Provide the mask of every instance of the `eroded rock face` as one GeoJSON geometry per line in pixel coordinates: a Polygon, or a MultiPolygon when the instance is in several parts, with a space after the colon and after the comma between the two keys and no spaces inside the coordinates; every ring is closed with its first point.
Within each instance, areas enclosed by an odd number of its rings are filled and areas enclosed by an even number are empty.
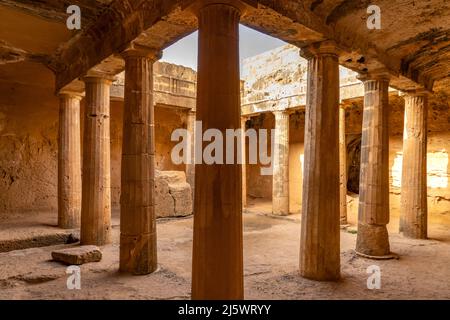
{"type": "Polygon", "coordinates": [[[2,85],[0,103],[0,216],[11,211],[25,212],[30,211],[52,211],[57,209],[57,138],[58,126],[57,109],[49,107],[53,101],[57,104],[57,100],[53,98],[47,99],[47,95],[37,97],[30,95],[20,95],[20,109],[13,104],[14,95],[6,92],[23,92],[20,88],[12,89],[12,86],[2,85]],[[45,110],[38,111],[33,100],[42,99],[42,105],[45,110]]]}
{"type": "Polygon", "coordinates": [[[193,213],[193,204],[190,185],[186,181],[186,174],[182,171],[158,171],[157,169],[155,176],[155,198],[156,208],[155,210],[157,217],[172,217],[187,216],[193,213]]]}

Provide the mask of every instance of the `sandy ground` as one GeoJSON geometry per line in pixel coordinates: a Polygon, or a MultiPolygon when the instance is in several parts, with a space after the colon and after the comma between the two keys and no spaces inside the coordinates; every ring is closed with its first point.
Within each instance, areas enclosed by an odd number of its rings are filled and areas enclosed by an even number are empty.
{"type": "MultiPolygon", "coordinates": [[[[377,261],[358,257],[353,252],[357,234],[341,230],[341,261],[342,279],[338,282],[317,282],[301,278],[298,274],[300,223],[298,215],[283,217],[272,217],[264,215],[267,205],[261,204],[258,214],[258,206],[253,203],[244,217],[244,249],[245,299],[450,299],[450,228],[430,224],[430,240],[410,240],[392,232],[390,237],[391,249],[401,257],[397,260],[377,261]],[[367,290],[367,266],[378,265],[381,269],[381,290],[367,290]]],[[[133,276],[118,273],[119,257],[119,239],[118,216],[116,211],[113,217],[113,244],[103,247],[103,261],[81,266],[81,290],[67,290],[66,266],[51,261],[51,251],[71,244],[11,251],[0,254],[0,299],[189,299],[192,243],[192,218],[157,221],[159,270],[151,275],[133,276]]],[[[42,213],[27,217],[28,224],[36,233],[36,225],[41,225],[41,232],[54,233],[60,231],[53,226],[56,222],[55,214],[42,213]]],[[[0,231],[0,240],[8,231],[10,236],[25,235],[24,227],[18,231],[14,222],[21,218],[20,214],[8,223],[2,221],[4,227],[0,231]]]]}

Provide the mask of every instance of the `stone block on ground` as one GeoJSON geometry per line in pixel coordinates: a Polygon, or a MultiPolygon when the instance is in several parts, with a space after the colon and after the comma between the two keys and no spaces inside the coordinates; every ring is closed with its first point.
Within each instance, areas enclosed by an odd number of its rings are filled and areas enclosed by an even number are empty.
{"type": "Polygon", "coordinates": [[[57,250],[52,252],[52,256],[53,260],[61,262],[68,265],[80,265],[91,262],[99,262],[102,258],[102,253],[98,247],[90,245],[80,246],[68,248],[57,250]]]}
{"type": "Polygon", "coordinates": [[[170,186],[170,192],[174,199],[175,213],[178,216],[186,216],[192,214],[192,208],[193,206],[192,201],[191,188],[188,183],[184,182],[185,183],[181,183],[175,184],[170,186]]]}
{"type": "Polygon", "coordinates": [[[187,182],[185,172],[181,171],[156,171],[155,178],[155,209],[157,217],[172,217],[187,216],[193,213],[193,207],[191,187],[187,182]]]}
{"type": "Polygon", "coordinates": [[[175,209],[174,200],[170,193],[169,182],[160,175],[160,171],[156,171],[155,182],[155,212],[158,217],[170,217],[175,215],[175,209]]]}
{"type": "Polygon", "coordinates": [[[184,171],[159,171],[159,177],[160,177],[167,181],[170,185],[174,184],[185,183],[186,181],[186,176],[184,171]]]}

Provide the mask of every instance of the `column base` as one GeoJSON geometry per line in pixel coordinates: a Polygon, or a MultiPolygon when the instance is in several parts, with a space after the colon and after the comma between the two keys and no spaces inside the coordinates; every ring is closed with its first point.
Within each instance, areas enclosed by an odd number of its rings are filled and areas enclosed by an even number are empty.
{"type": "Polygon", "coordinates": [[[419,234],[419,235],[415,233],[411,233],[405,232],[404,230],[399,233],[404,237],[409,239],[424,240],[429,240],[428,236],[424,236],[419,234]]]}
{"type": "Polygon", "coordinates": [[[424,229],[417,228],[417,225],[420,225],[420,221],[419,223],[415,222],[411,222],[409,221],[407,222],[403,220],[400,225],[400,231],[399,229],[400,235],[401,233],[403,237],[411,239],[424,240],[428,239],[427,232],[427,227],[423,228],[424,229]]]}
{"type": "Polygon", "coordinates": [[[355,250],[353,251],[359,256],[370,259],[377,260],[386,260],[395,259],[399,259],[399,257],[397,254],[393,253],[387,254],[389,255],[377,256],[373,256],[364,254],[359,252],[355,250]]]}
{"type": "Polygon", "coordinates": [[[66,223],[60,222],[58,224],[58,228],[68,230],[72,229],[76,229],[80,228],[81,225],[79,221],[75,222],[68,222],[70,223],[64,222],[66,223]]]}
{"type": "Polygon", "coordinates": [[[376,225],[358,223],[356,251],[359,255],[364,255],[368,257],[385,257],[391,255],[390,249],[388,233],[386,225],[376,225]]]}
{"type": "Polygon", "coordinates": [[[318,275],[320,274],[310,274],[306,272],[302,271],[300,271],[300,276],[306,279],[317,281],[321,281],[325,282],[329,281],[330,282],[335,282],[341,279],[340,272],[336,272],[338,273],[324,275],[324,274],[318,275]]]}
{"type": "Polygon", "coordinates": [[[152,273],[156,271],[158,267],[156,261],[156,253],[154,247],[154,234],[144,234],[135,236],[125,235],[120,235],[120,266],[119,270],[122,272],[127,272],[136,275],[144,275],[152,273]],[[139,252],[139,255],[134,254],[139,252]]]}
{"type": "Polygon", "coordinates": [[[273,215],[282,216],[286,216],[290,214],[289,210],[289,206],[288,201],[289,203],[289,198],[278,198],[272,200],[272,213],[273,215]]]}

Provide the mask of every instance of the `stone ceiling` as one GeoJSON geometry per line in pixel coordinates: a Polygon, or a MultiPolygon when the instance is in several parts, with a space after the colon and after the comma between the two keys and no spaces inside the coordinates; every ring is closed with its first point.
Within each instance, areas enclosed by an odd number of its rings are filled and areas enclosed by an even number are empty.
{"type": "MultiPolygon", "coordinates": [[[[339,63],[355,71],[373,71],[383,67],[388,69],[393,76],[392,85],[398,89],[405,90],[422,87],[450,92],[450,2],[446,0],[283,0],[245,0],[252,8],[241,17],[243,24],[301,47],[309,43],[326,39],[334,39],[342,51],[339,63]],[[376,3],[381,9],[382,30],[369,30],[366,25],[367,7],[376,3]]],[[[100,72],[117,73],[123,70],[123,62],[116,54],[133,42],[157,48],[164,48],[198,28],[195,17],[185,9],[193,0],[72,0],[68,1],[48,0],[29,1],[25,0],[0,0],[0,81],[2,77],[2,69],[5,64],[20,63],[24,61],[42,63],[57,73],[56,82],[57,88],[72,86],[83,86],[76,79],[92,68],[100,72]],[[83,19],[81,32],[70,31],[65,27],[66,9],[69,4],[76,4],[81,7],[83,19]]]]}

